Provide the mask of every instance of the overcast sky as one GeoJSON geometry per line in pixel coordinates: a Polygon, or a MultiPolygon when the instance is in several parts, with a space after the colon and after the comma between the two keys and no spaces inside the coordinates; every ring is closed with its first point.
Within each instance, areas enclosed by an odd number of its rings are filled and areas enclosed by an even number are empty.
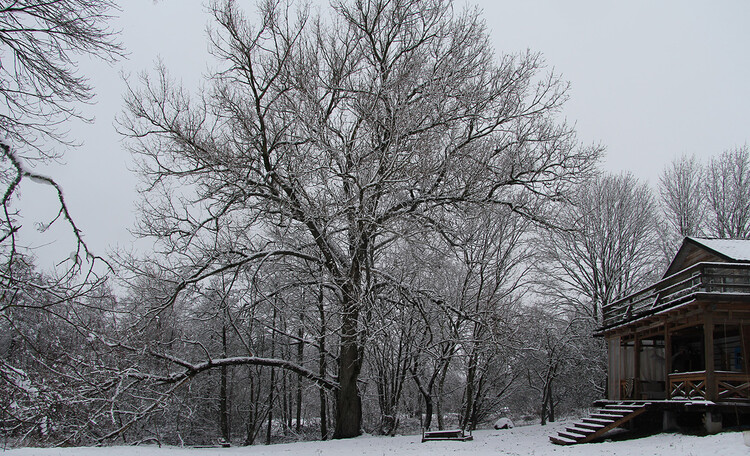
{"type": "MultiPolygon", "coordinates": [[[[704,160],[729,148],[747,143],[750,136],[750,1],[640,1],[478,0],[465,2],[482,8],[497,54],[530,50],[542,53],[548,65],[571,83],[570,99],[563,114],[577,128],[581,142],[602,144],[607,150],[602,166],[607,171],[629,171],[655,185],[660,171],[669,161],[683,154],[695,154],[704,160]]],[[[129,170],[130,158],[114,128],[114,118],[122,111],[123,74],[133,76],[142,71],[151,71],[159,57],[174,77],[194,89],[213,64],[207,50],[206,27],[211,20],[200,0],[126,0],[114,26],[122,31],[121,40],[130,56],[112,66],[84,59],[79,63],[81,73],[90,77],[96,93],[96,105],[82,109],[97,120],[92,124],[71,123],[70,138],[84,142],[83,146],[67,153],[65,166],[43,170],[53,175],[64,188],[70,209],[91,247],[101,254],[116,246],[127,247],[131,241],[127,229],[133,226],[137,178],[129,170]]],[[[39,257],[66,255],[73,247],[64,229],[32,237],[33,223],[55,204],[55,195],[31,182],[22,186],[25,235],[37,246],[52,243],[36,251],[39,257]]],[[[252,7],[253,1],[237,1],[252,7]]]]}

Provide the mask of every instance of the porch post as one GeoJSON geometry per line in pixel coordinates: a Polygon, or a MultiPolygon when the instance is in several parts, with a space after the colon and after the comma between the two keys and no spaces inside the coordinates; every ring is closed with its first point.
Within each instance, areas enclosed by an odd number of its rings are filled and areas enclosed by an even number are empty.
{"type": "Polygon", "coordinates": [[[714,370],[714,340],[713,336],[714,328],[713,315],[711,311],[707,310],[704,316],[704,355],[706,378],[706,399],[713,401],[717,400],[717,387],[714,370]]]}
{"type": "Polygon", "coordinates": [[[671,388],[669,376],[672,370],[672,354],[671,335],[669,329],[668,322],[665,318],[664,324],[665,350],[665,387],[666,399],[671,399],[671,388]]]}
{"type": "Polygon", "coordinates": [[[634,370],[633,393],[633,399],[639,399],[641,391],[640,378],[640,363],[641,341],[636,331],[634,342],[634,370]]]}

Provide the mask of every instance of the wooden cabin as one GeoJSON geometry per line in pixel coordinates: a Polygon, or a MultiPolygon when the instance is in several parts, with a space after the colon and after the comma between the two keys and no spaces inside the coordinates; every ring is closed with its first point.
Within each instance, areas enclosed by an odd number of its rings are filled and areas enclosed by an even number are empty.
{"type": "Polygon", "coordinates": [[[603,307],[603,325],[597,333],[606,339],[608,355],[607,399],[596,402],[601,408],[579,422],[550,437],[552,442],[564,445],[589,442],[602,438],[612,429],[624,426],[634,428],[636,423],[647,418],[651,430],[659,419],[664,430],[682,427],[680,422],[699,423],[710,433],[721,431],[723,421],[748,422],[750,417],[750,240],[729,240],[686,238],[661,280],[652,285],[603,307]]]}
{"type": "Polygon", "coordinates": [[[603,325],[599,332],[606,340],[608,352],[608,400],[647,400],[684,401],[731,405],[750,405],[750,240],[735,240],[686,238],[661,280],[652,285],[603,308],[603,325]]]}

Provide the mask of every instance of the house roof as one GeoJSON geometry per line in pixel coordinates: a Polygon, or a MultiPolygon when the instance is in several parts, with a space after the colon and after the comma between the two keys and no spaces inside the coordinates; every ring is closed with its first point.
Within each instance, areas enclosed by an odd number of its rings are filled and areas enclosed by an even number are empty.
{"type": "Polygon", "coordinates": [[[748,261],[750,262],[750,240],[726,239],[715,239],[687,238],[699,244],[700,244],[718,254],[732,260],[741,262],[748,261]]]}
{"type": "Polygon", "coordinates": [[[750,240],[726,239],[713,239],[690,237],[686,237],[677,253],[664,274],[664,277],[671,275],[689,266],[698,261],[746,262],[750,262],[750,240]],[[699,259],[697,255],[705,255],[699,259]]]}

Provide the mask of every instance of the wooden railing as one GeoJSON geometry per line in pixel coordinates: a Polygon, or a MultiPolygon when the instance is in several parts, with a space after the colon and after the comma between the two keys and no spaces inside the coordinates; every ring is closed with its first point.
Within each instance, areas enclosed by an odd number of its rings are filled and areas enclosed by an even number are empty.
{"type": "Polygon", "coordinates": [[[717,372],[716,374],[718,396],[718,400],[750,399],[750,376],[744,373],[726,372],[717,372]]]}
{"type": "Polygon", "coordinates": [[[669,399],[706,399],[706,374],[703,370],[702,372],[694,372],[669,374],[669,399]]]}
{"type": "Polygon", "coordinates": [[[671,307],[694,297],[698,293],[750,295],[750,264],[730,263],[699,263],[670,276],[650,286],[603,307],[602,311],[603,319],[602,330],[630,321],[653,312],[671,307]]]}
{"type": "MultiPolygon", "coordinates": [[[[699,399],[701,400],[712,399],[707,397],[707,384],[705,371],[698,372],[678,373],[669,374],[669,398],[674,400],[683,399],[699,399]]],[[[716,400],[724,401],[739,400],[746,400],[750,399],[750,374],[739,372],[729,372],[719,371],[714,373],[714,377],[717,385],[717,396],[716,400]]]]}

